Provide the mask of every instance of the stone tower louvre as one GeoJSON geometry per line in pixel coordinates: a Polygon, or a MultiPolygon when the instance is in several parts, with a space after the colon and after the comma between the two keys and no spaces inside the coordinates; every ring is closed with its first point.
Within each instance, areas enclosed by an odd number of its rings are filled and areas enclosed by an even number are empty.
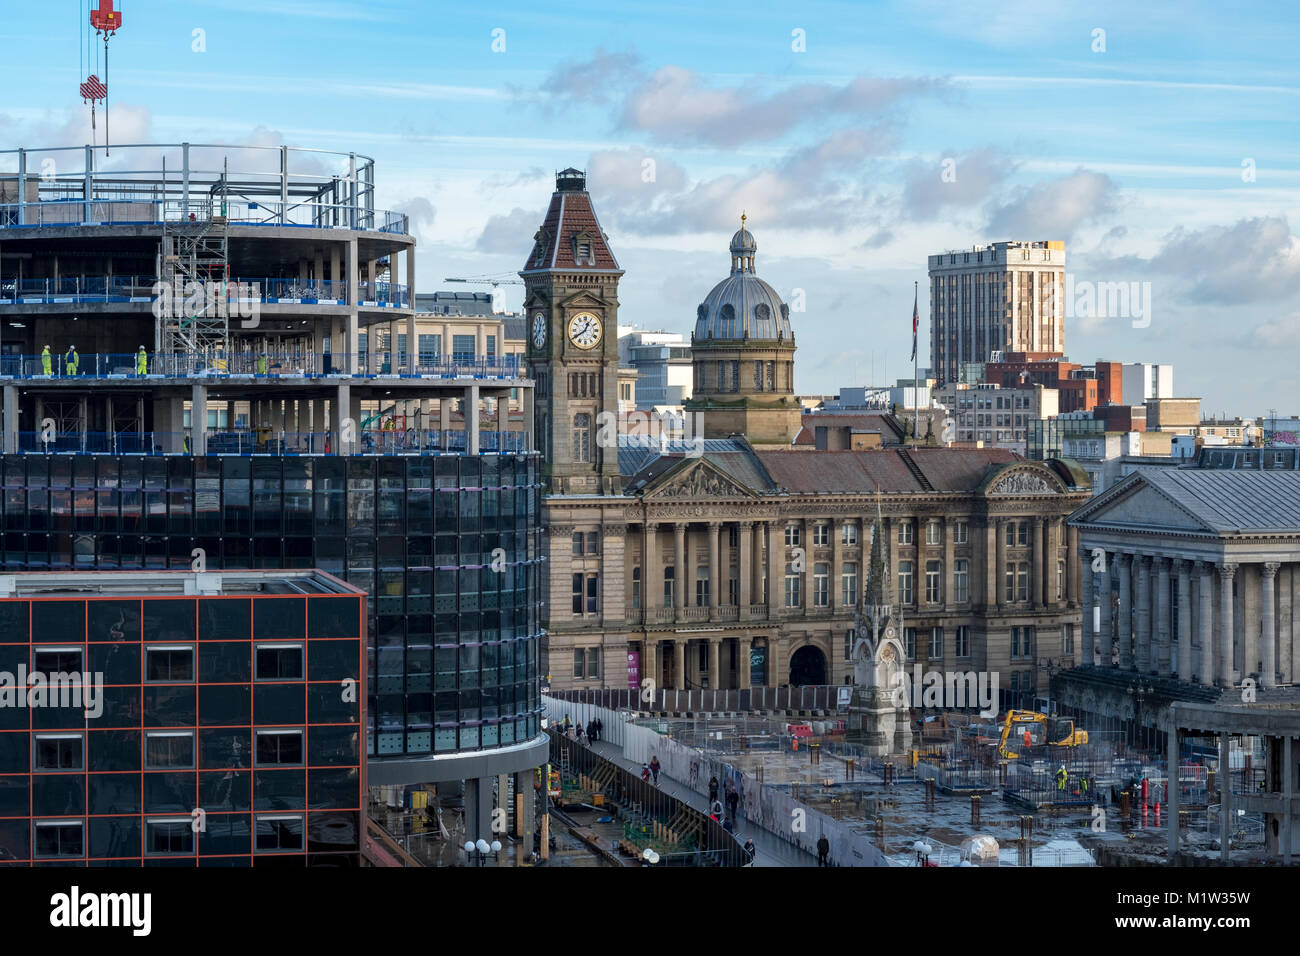
{"type": "Polygon", "coordinates": [[[686,405],[688,411],[702,413],[704,438],[723,438],[742,434],[754,445],[789,445],[800,428],[800,407],[793,390],[794,335],[789,320],[789,309],[774,289],[755,274],[756,243],[742,216],[742,228],[733,235],[730,245],[731,275],[716,285],[697,309],[697,323],[692,338],[694,374],[693,400],[686,405]]]}
{"type": "Polygon", "coordinates": [[[618,283],[623,273],[598,222],[582,171],[570,168],[557,173],[556,187],[526,263],[519,273],[526,286],[524,306],[527,321],[529,373],[536,383],[535,427],[551,494],[615,494],[622,490],[617,457],[618,283]]]}

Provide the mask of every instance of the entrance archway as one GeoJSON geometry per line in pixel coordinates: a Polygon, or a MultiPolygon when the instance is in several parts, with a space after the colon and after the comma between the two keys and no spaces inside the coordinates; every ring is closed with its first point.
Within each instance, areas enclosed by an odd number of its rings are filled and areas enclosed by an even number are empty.
{"type": "Polygon", "coordinates": [[[791,686],[822,685],[827,683],[827,665],[825,656],[821,650],[810,644],[796,651],[790,661],[790,681],[791,686]]]}

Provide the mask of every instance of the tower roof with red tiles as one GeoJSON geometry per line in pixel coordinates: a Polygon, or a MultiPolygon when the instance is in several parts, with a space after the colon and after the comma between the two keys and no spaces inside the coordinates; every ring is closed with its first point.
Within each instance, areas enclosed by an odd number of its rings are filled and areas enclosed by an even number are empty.
{"type": "Polygon", "coordinates": [[[585,173],[572,167],[557,173],[555,191],[542,224],[534,238],[534,247],[519,275],[526,275],[558,270],[571,271],[622,273],[596,216],[585,182],[585,173]]]}

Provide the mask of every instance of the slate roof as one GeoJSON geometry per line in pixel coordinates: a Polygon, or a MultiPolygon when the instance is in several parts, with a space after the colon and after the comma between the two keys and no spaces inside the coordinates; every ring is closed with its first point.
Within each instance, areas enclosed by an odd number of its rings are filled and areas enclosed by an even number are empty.
{"type": "MultiPolygon", "coordinates": [[[[1222,533],[1260,531],[1277,531],[1300,532],[1300,472],[1278,471],[1229,470],[1186,468],[1135,472],[1132,478],[1152,486],[1198,518],[1214,531],[1222,533]]],[[[1113,489],[1116,496],[1130,484],[1124,482],[1113,489]]]]}
{"type": "Polygon", "coordinates": [[[598,221],[588,192],[584,189],[557,189],[553,194],[534,247],[522,269],[521,274],[553,270],[616,271],[620,269],[598,221]],[[595,264],[575,261],[575,236],[584,232],[592,245],[595,264]]]}
{"type": "Polygon", "coordinates": [[[856,451],[758,451],[756,455],[777,485],[792,494],[833,493],[873,493],[878,487],[883,493],[972,492],[976,490],[992,468],[1000,468],[1021,458],[1008,449],[956,449],[937,447],[891,448],[856,451]]]}

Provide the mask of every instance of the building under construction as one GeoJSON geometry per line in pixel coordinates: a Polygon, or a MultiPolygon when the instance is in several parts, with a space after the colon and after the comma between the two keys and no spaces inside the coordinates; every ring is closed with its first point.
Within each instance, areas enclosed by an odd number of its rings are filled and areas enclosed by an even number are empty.
{"type": "Polygon", "coordinates": [[[368,592],[367,746],[371,786],[466,781],[467,830],[486,834],[496,776],[531,770],[546,761],[547,742],[539,726],[538,460],[528,432],[507,429],[508,396],[514,388],[531,422],[532,388],[510,358],[498,355],[424,355],[415,335],[415,243],[404,215],[376,208],[375,162],[359,154],[285,148],[180,144],[151,145],[0,151],[0,448],[5,488],[0,563],[5,570],[322,568],[368,592]]]}

